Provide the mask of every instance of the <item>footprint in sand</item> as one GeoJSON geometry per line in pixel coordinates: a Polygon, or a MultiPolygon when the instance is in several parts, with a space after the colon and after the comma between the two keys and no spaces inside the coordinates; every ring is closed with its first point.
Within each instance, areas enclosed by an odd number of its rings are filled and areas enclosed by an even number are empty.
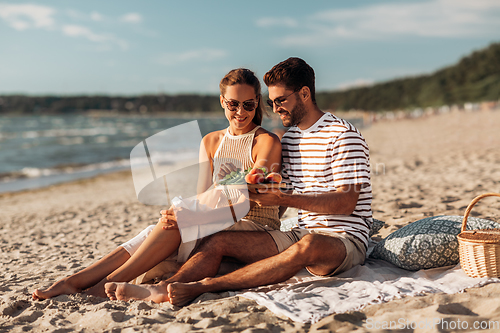
{"type": "Polygon", "coordinates": [[[409,203],[396,202],[396,205],[398,209],[418,208],[424,207],[423,206],[423,205],[413,201],[409,203]]]}
{"type": "Polygon", "coordinates": [[[477,314],[466,307],[459,303],[451,303],[449,304],[444,304],[446,305],[441,304],[436,311],[439,313],[444,314],[457,315],[478,316],[478,314],[477,314]]]}
{"type": "Polygon", "coordinates": [[[31,305],[31,303],[25,300],[18,300],[11,303],[7,304],[4,308],[0,310],[0,314],[7,316],[15,317],[21,313],[31,305]]]}
{"type": "Polygon", "coordinates": [[[451,196],[447,196],[443,198],[442,198],[441,202],[444,203],[451,203],[459,200],[462,199],[457,197],[451,196]]]}

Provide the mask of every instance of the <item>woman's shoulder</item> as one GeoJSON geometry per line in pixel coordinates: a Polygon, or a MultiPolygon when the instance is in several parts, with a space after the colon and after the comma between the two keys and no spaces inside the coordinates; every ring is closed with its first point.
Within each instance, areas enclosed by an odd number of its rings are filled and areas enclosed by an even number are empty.
{"type": "Polygon", "coordinates": [[[207,134],[203,137],[203,143],[207,151],[212,150],[218,146],[225,134],[226,129],[225,129],[217,131],[211,132],[207,134]]]}
{"type": "Polygon", "coordinates": [[[207,134],[203,137],[203,141],[207,142],[221,140],[224,136],[227,129],[223,129],[223,130],[214,131],[207,134]]]}

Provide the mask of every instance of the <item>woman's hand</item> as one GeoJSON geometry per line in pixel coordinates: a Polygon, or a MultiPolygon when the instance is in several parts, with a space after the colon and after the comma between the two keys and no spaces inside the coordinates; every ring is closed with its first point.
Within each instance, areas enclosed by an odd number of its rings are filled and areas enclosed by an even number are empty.
{"type": "Polygon", "coordinates": [[[229,162],[227,163],[222,164],[217,175],[217,179],[221,180],[222,179],[227,175],[234,171],[239,171],[240,169],[235,166],[234,165],[233,163],[229,162]]]}
{"type": "Polygon", "coordinates": [[[162,229],[165,230],[177,230],[179,229],[177,223],[177,218],[175,210],[171,208],[167,210],[161,210],[160,213],[162,215],[159,219],[159,223],[162,223],[162,229]]]}

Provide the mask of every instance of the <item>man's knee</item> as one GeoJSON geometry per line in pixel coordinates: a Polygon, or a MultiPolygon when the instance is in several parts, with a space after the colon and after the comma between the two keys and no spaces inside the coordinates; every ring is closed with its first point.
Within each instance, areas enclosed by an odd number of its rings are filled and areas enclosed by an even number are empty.
{"type": "Polygon", "coordinates": [[[305,265],[307,265],[311,260],[311,258],[317,247],[317,240],[315,235],[308,234],[303,237],[297,242],[291,246],[287,250],[293,257],[295,261],[299,261],[305,265]]]}
{"type": "Polygon", "coordinates": [[[345,257],[346,251],[345,247],[342,241],[336,238],[318,234],[308,234],[301,238],[293,247],[294,254],[297,258],[299,260],[303,262],[305,266],[325,263],[326,264],[333,259],[332,256],[343,259],[345,257]]]}

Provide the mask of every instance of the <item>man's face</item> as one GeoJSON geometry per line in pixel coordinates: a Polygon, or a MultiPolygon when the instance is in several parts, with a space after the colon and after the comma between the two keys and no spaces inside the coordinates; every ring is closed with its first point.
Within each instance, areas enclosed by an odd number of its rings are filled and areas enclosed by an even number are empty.
{"type": "Polygon", "coordinates": [[[289,89],[282,85],[277,85],[268,87],[269,95],[270,100],[274,101],[273,106],[273,112],[279,114],[281,121],[282,119],[283,126],[288,127],[300,124],[307,112],[304,104],[300,98],[296,95],[300,92],[294,92],[293,90],[289,89]],[[282,104],[279,106],[275,103],[282,104]]]}

